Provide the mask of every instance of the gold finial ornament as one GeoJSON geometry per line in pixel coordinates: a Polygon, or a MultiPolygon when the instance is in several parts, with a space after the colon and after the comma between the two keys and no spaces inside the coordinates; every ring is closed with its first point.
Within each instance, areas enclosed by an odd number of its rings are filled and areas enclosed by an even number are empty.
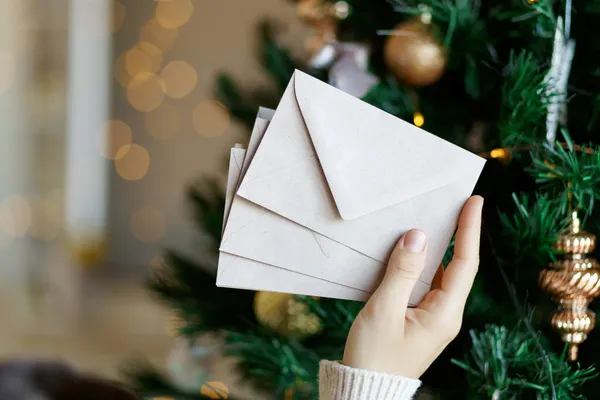
{"type": "Polygon", "coordinates": [[[587,334],[593,329],[595,322],[595,314],[587,308],[591,301],[600,294],[600,268],[596,259],[586,256],[596,248],[596,236],[581,230],[580,223],[577,212],[573,212],[571,226],[569,232],[562,234],[554,244],[554,248],[557,252],[564,253],[564,259],[558,261],[540,272],[539,286],[550,294],[560,307],[552,316],[551,322],[553,327],[561,334],[563,341],[569,344],[569,353],[571,361],[577,360],[578,346],[587,339],[587,334]]]}

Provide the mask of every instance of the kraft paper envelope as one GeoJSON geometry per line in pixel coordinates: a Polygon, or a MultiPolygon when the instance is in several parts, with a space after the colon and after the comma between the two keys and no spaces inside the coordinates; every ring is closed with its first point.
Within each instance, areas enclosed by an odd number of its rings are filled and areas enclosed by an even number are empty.
{"type": "MultiPolygon", "coordinates": [[[[221,252],[219,256],[219,266],[217,284],[220,286],[259,290],[275,291],[323,297],[331,297],[354,300],[366,300],[370,293],[315,278],[310,276],[279,268],[233,255],[221,252]]],[[[248,153],[239,147],[232,149],[231,154],[227,186],[224,222],[227,221],[234,194],[240,177],[243,173],[243,169],[252,158],[251,146],[255,150],[269,121],[259,118],[265,114],[259,113],[250,142],[248,153]]]]}
{"type": "MultiPolygon", "coordinates": [[[[236,195],[230,211],[220,250],[224,252],[304,274],[359,290],[354,297],[343,297],[359,300],[366,298],[365,292],[372,292],[377,285],[384,270],[384,264],[286,219],[236,195]],[[346,274],[340,277],[336,267],[339,262],[344,263],[346,274]]],[[[259,120],[255,126],[242,171],[251,159],[266,126],[259,120]]],[[[415,293],[421,297],[429,288],[427,282],[419,282],[415,293]]],[[[219,272],[217,282],[218,286],[235,286],[219,272]]],[[[322,297],[338,297],[331,294],[322,297]]],[[[254,287],[256,291],[261,287],[254,287]]],[[[230,270],[229,277],[233,276],[230,270]]]]}
{"type": "Polygon", "coordinates": [[[418,303],[427,290],[455,229],[458,215],[465,201],[469,197],[485,163],[483,159],[344,93],[301,72],[296,71],[242,180],[229,218],[228,227],[236,227],[223,240],[221,250],[265,263],[280,266],[334,282],[370,292],[380,277],[384,265],[394,244],[403,233],[412,228],[422,229],[429,236],[427,265],[411,298],[413,304],[418,303]],[[307,228],[311,234],[292,228],[293,224],[273,226],[268,218],[243,219],[243,215],[234,215],[236,200],[241,197],[265,209],[263,215],[271,215],[268,210],[307,228]],[[321,249],[322,260],[315,266],[312,262],[318,258],[306,252],[316,245],[321,249]],[[356,253],[365,256],[363,265],[359,265],[356,253]]]}

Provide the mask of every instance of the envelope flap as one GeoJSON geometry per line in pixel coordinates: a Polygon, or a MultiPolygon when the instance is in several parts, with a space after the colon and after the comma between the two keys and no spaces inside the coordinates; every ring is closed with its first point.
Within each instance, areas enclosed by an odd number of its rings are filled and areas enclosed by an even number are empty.
{"type": "Polygon", "coordinates": [[[296,71],[294,78],[296,99],[338,210],[342,218],[348,220],[382,209],[459,180],[467,171],[482,170],[485,160],[467,151],[343,92],[304,73],[296,71]]]}

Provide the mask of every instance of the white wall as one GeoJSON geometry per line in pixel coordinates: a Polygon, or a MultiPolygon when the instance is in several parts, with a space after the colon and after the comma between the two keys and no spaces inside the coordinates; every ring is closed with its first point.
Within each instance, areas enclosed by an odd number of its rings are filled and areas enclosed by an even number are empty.
{"type": "MultiPolygon", "coordinates": [[[[110,265],[120,269],[145,269],[152,258],[165,246],[177,248],[193,255],[202,255],[202,247],[185,203],[185,192],[188,185],[201,176],[224,172],[229,149],[236,142],[245,140],[244,128],[234,123],[224,134],[216,138],[204,138],[193,129],[191,114],[194,108],[200,101],[212,98],[216,74],[220,71],[227,71],[247,88],[266,85],[270,83],[256,57],[259,42],[255,25],[265,17],[281,21],[284,29],[283,38],[301,50],[307,30],[295,17],[294,3],[281,0],[193,0],[194,10],[191,19],[179,30],[179,36],[172,49],[165,54],[163,66],[170,60],[182,60],[191,64],[198,73],[198,85],[191,94],[180,100],[164,100],[181,110],[182,122],[180,130],[173,138],[163,141],[152,138],[144,128],[144,115],[130,106],[121,87],[115,83],[113,117],[127,122],[132,129],[134,142],[146,148],[150,155],[150,169],[143,179],[134,182],[122,180],[112,169],[110,193],[109,234],[111,249],[110,265]],[[135,238],[130,227],[131,216],[139,207],[155,207],[163,214],[166,222],[166,235],[155,243],[142,243],[135,238]]],[[[126,17],[122,27],[117,31],[114,48],[116,57],[136,43],[140,28],[150,17],[157,2],[145,0],[120,0],[126,10],[126,17]]]]}

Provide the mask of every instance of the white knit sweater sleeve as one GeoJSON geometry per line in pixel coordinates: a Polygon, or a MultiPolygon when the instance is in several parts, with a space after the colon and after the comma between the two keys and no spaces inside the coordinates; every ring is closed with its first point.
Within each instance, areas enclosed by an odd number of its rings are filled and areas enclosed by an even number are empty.
{"type": "Polygon", "coordinates": [[[411,400],[420,386],[421,382],[417,379],[408,378],[396,375],[348,367],[337,362],[323,360],[320,364],[319,384],[320,400],[411,400]]]}

